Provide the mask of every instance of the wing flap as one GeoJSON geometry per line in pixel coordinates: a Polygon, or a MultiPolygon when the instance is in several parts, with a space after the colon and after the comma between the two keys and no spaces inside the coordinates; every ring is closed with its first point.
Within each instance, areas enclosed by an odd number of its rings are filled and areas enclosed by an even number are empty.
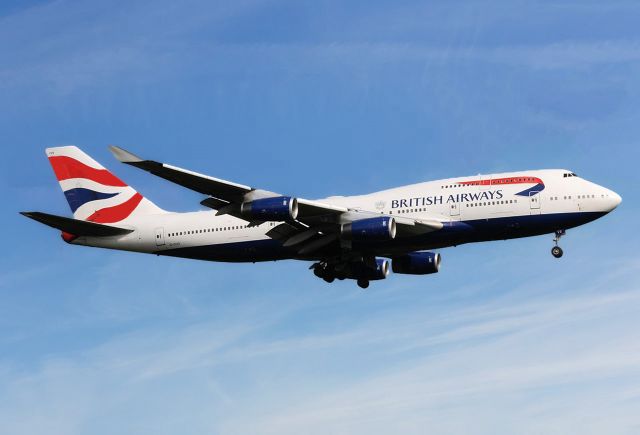
{"type": "Polygon", "coordinates": [[[305,218],[317,216],[322,215],[338,215],[344,213],[348,211],[348,209],[343,207],[332,205],[316,201],[309,200],[298,198],[298,208],[299,210],[298,217],[301,221],[305,218]]]}

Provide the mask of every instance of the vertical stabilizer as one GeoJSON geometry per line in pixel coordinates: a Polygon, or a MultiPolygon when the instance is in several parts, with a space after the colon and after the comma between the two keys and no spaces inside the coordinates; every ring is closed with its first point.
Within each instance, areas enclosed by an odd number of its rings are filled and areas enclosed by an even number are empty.
{"type": "Polygon", "coordinates": [[[140,215],[164,213],[165,212],[125,183],[77,147],[73,146],[62,146],[45,149],[47,156],[72,211],[74,218],[99,223],[113,223],[125,221],[140,215]]]}

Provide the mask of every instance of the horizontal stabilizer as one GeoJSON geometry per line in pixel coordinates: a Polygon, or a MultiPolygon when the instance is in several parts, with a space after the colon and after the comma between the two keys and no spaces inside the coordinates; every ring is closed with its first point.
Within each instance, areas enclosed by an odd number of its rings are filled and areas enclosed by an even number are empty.
{"type": "Polygon", "coordinates": [[[106,225],[59,216],[40,212],[19,212],[23,215],[51,227],[76,236],[88,236],[103,237],[123,235],[133,232],[133,230],[106,225]]]}

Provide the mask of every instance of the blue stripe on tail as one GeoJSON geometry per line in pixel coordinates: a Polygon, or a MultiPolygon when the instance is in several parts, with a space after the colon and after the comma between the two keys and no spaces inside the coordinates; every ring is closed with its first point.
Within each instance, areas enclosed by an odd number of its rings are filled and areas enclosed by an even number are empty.
{"type": "Polygon", "coordinates": [[[64,193],[67,200],[73,213],[80,207],[86,203],[92,201],[106,199],[116,196],[119,193],[105,193],[99,192],[84,188],[74,188],[66,191],[64,193]]]}

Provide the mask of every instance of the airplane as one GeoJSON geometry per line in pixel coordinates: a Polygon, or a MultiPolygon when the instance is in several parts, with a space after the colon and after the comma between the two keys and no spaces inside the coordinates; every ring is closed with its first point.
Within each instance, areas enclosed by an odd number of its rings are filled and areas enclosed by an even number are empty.
{"type": "Polygon", "coordinates": [[[335,280],[354,279],[361,288],[368,288],[370,281],[386,279],[391,269],[396,274],[424,275],[439,272],[442,256],[433,250],[464,244],[554,234],[552,255],[559,259],[564,254],[558,243],[567,230],[595,220],[614,210],[621,202],[621,197],[613,191],[582,178],[570,171],[561,169],[533,170],[452,178],[414,184],[357,196],[336,196],[315,200],[284,195],[216,178],[157,161],[143,159],[117,146],[110,146],[110,151],[120,161],[206,196],[201,202],[208,210],[183,213],[164,211],[75,146],[46,148],[46,154],[73,214],[73,218],[38,212],[21,212],[25,216],[61,231],[63,241],[72,244],[210,261],[231,262],[255,262],[291,259],[309,261],[314,274],[329,283],[335,280]]]}

